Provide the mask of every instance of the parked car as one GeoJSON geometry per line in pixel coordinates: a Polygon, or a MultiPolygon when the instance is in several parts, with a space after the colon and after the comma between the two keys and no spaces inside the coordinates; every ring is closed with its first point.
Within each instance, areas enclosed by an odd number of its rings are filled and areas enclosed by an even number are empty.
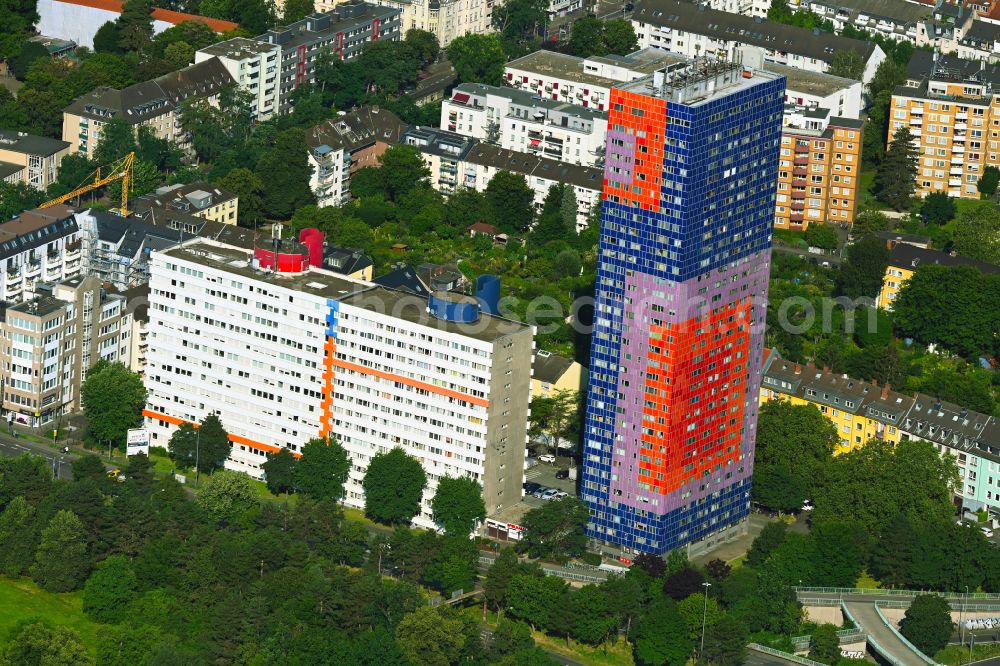
{"type": "Polygon", "coordinates": [[[544,494],[554,489],[543,486],[539,486],[539,488],[533,492],[532,491],[532,496],[538,498],[543,498],[544,494]]]}
{"type": "Polygon", "coordinates": [[[551,454],[543,454],[538,457],[538,461],[546,463],[553,463],[556,461],[556,457],[551,454]]]}
{"type": "Polygon", "coordinates": [[[991,539],[994,535],[994,534],[993,530],[988,527],[982,527],[981,530],[986,537],[991,539]]]}
{"type": "Polygon", "coordinates": [[[552,488],[548,488],[541,494],[540,499],[545,500],[550,500],[556,498],[561,491],[552,488]]]}
{"type": "Polygon", "coordinates": [[[814,508],[810,500],[806,500],[803,505],[801,509],[803,511],[810,511],[814,508]]]}
{"type": "Polygon", "coordinates": [[[533,482],[527,482],[523,484],[523,488],[526,494],[531,495],[540,490],[544,489],[543,485],[533,482]]]}
{"type": "Polygon", "coordinates": [[[569,469],[563,469],[555,472],[555,479],[568,479],[569,475],[569,469]]]}
{"type": "Polygon", "coordinates": [[[559,490],[554,493],[550,499],[559,499],[569,496],[567,495],[569,494],[564,491],[559,490]]]}

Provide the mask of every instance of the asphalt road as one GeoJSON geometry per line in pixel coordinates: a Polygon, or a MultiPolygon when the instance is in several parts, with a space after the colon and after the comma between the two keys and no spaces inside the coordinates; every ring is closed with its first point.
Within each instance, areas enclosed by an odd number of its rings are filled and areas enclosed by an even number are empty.
{"type": "Polygon", "coordinates": [[[11,437],[6,430],[6,424],[3,423],[4,431],[0,433],[0,455],[14,457],[27,453],[44,457],[48,460],[52,466],[54,477],[62,479],[72,479],[71,461],[79,456],[73,453],[62,454],[48,446],[20,438],[11,437]]]}

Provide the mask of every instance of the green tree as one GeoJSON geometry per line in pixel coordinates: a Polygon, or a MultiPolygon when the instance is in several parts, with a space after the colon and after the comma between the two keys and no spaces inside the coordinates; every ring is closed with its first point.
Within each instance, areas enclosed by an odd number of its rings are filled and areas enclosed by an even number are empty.
{"type": "Polygon", "coordinates": [[[240,198],[237,216],[240,226],[254,228],[263,215],[263,201],[262,197],[265,189],[264,182],[250,169],[240,167],[232,170],[217,182],[220,187],[231,192],[240,198]]]}
{"type": "Polygon", "coordinates": [[[1000,183],[1000,168],[990,165],[985,167],[982,174],[977,182],[977,189],[980,194],[980,198],[984,200],[989,200],[996,194],[997,188],[1000,183]]]}
{"type": "Polygon", "coordinates": [[[81,401],[87,421],[87,436],[92,442],[101,443],[109,441],[116,445],[124,442],[128,429],[138,427],[142,421],[141,410],[145,406],[147,393],[140,375],[132,372],[122,364],[101,359],[88,372],[81,388],[81,401]]]}
{"type": "Polygon", "coordinates": [[[26,77],[29,67],[37,60],[44,58],[46,59],[51,57],[46,47],[38,42],[26,41],[21,47],[19,53],[8,62],[9,68],[16,78],[23,81],[26,77]]]}
{"type": "Polygon", "coordinates": [[[405,43],[416,53],[421,64],[426,66],[435,60],[440,52],[440,46],[436,36],[431,32],[419,29],[411,29],[406,32],[405,39],[405,43]]]}
{"type": "Polygon", "coordinates": [[[199,492],[196,499],[198,506],[202,508],[210,518],[216,521],[233,522],[249,509],[259,503],[252,479],[243,473],[226,470],[220,470],[211,476],[209,480],[199,492]]]}
{"type": "Polygon", "coordinates": [[[832,75],[855,80],[861,80],[865,69],[865,62],[861,55],[854,49],[843,49],[836,52],[830,62],[829,73],[832,75]]]}
{"type": "Polygon", "coordinates": [[[1,219],[8,220],[26,210],[34,208],[44,201],[44,193],[24,183],[13,183],[0,182],[0,215],[5,216],[1,219]]]}
{"type": "Polygon", "coordinates": [[[701,634],[704,619],[705,628],[713,626],[723,617],[724,613],[716,599],[710,596],[706,600],[704,592],[692,594],[677,603],[677,609],[687,628],[688,637],[693,640],[698,639],[701,634]]]}
{"type": "Polygon", "coordinates": [[[951,616],[951,607],[941,595],[925,594],[916,596],[906,611],[899,627],[901,634],[926,655],[934,655],[944,647],[950,639],[954,628],[951,616]]]}
{"type": "Polygon", "coordinates": [[[487,603],[499,613],[503,613],[507,606],[507,595],[513,577],[518,574],[531,575],[535,574],[542,576],[541,570],[537,566],[520,563],[515,550],[510,547],[504,547],[499,553],[488,571],[483,584],[484,594],[487,603]]]}
{"type": "Polygon", "coordinates": [[[200,456],[200,447],[197,428],[189,423],[182,423],[172,434],[168,444],[168,455],[177,466],[183,468],[193,468],[198,464],[200,456]]]}
{"type": "Polygon", "coordinates": [[[703,590],[703,585],[705,581],[704,575],[698,570],[689,565],[683,568],[668,574],[664,581],[662,588],[663,593],[676,601],[680,601],[703,590]]]}
{"type": "Polygon", "coordinates": [[[891,519],[878,539],[874,541],[868,561],[868,570],[878,580],[888,587],[903,587],[910,581],[913,563],[916,538],[916,531],[911,520],[908,516],[900,514],[891,519]]]}
{"type": "Polygon", "coordinates": [[[1000,266],[1000,212],[993,205],[980,205],[972,208],[967,208],[960,213],[954,231],[954,249],[961,255],[1000,266]]]}
{"type": "Polygon", "coordinates": [[[167,45],[164,50],[164,59],[173,70],[177,70],[186,67],[194,62],[195,54],[195,48],[183,40],[167,45]]]}
{"type": "Polygon", "coordinates": [[[380,173],[384,191],[390,201],[398,202],[414,188],[425,186],[430,176],[430,171],[416,147],[402,144],[390,147],[379,158],[381,169],[380,173]]]}
{"type": "Polygon", "coordinates": [[[315,438],[308,441],[302,448],[302,455],[298,462],[297,481],[300,492],[321,501],[338,501],[343,498],[345,485],[351,468],[349,455],[335,438],[325,439],[315,438]]]}
{"type": "Polygon", "coordinates": [[[231,451],[231,444],[226,431],[217,415],[213,411],[205,417],[198,428],[198,434],[200,441],[200,467],[209,472],[222,468],[231,451]]]}
{"type": "Polygon", "coordinates": [[[784,541],[787,534],[787,523],[780,521],[773,521],[767,523],[759,534],[754,540],[748,553],[746,561],[749,566],[760,566],[784,541]]]}
{"type": "Polygon", "coordinates": [[[117,22],[109,21],[103,24],[96,32],[93,39],[94,49],[96,53],[102,53],[117,54],[122,52],[121,44],[122,38],[117,22]]]}
{"type": "Polygon", "coordinates": [[[494,22],[499,28],[504,37],[517,42],[525,42],[535,37],[546,25],[548,4],[543,0],[506,0],[494,8],[494,22]]]}
{"type": "Polygon", "coordinates": [[[625,55],[638,50],[638,40],[631,22],[624,19],[616,18],[604,21],[602,39],[608,53],[620,55],[625,55]]]}
{"type": "Polygon", "coordinates": [[[51,592],[65,592],[77,589],[85,581],[89,567],[86,536],[83,525],[78,517],[70,511],[62,510],[57,512],[42,531],[34,563],[30,568],[33,579],[44,589],[51,592]]]}
{"type": "Polygon", "coordinates": [[[135,597],[138,584],[135,574],[124,556],[114,555],[106,559],[98,565],[88,579],[84,587],[83,604],[83,611],[95,621],[108,624],[115,624],[124,620],[128,611],[128,605],[135,597]]]}
{"type": "Polygon", "coordinates": [[[17,497],[23,497],[30,504],[36,504],[48,495],[52,486],[52,479],[51,468],[46,457],[34,456],[26,453],[13,458],[4,457],[0,458],[0,509],[5,509],[12,500],[17,497]]]}
{"type": "Polygon", "coordinates": [[[485,192],[486,198],[493,210],[493,216],[501,230],[507,233],[528,231],[534,220],[534,194],[523,175],[501,170],[496,173],[488,184],[485,192]]]}
{"type": "Polygon", "coordinates": [[[609,598],[605,592],[604,588],[594,585],[586,585],[569,596],[570,604],[569,614],[572,619],[570,631],[573,638],[590,645],[599,645],[605,642],[618,627],[620,619],[616,614],[609,598]]]}
{"type": "Polygon", "coordinates": [[[256,173],[264,184],[262,199],[265,214],[276,219],[289,219],[297,208],[316,202],[309,185],[312,170],[308,163],[306,151],[301,148],[305,145],[305,135],[303,129],[293,128],[284,131],[277,135],[274,147],[264,153],[257,164],[256,173]]]}
{"type": "MultiPolygon", "coordinates": [[[[982,273],[973,266],[948,266],[927,264],[919,267],[911,278],[905,282],[893,305],[893,322],[898,333],[915,339],[925,344],[939,344],[951,351],[969,357],[991,354],[996,344],[995,333],[1000,325],[1000,276],[982,273]]],[[[946,379],[932,373],[923,389],[940,389],[959,380],[953,377],[946,379]]]]}
{"type": "Polygon", "coordinates": [[[560,183],[555,183],[549,189],[544,202],[542,211],[536,224],[531,233],[532,243],[537,246],[541,246],[553,241],[564,240],[568,237],[567,230],[562,213],[562,208],[564,192],[567,187],[560,183]]]}
{"type": "Polygon", "coordinates": [[[6,507],[0,517],[0,573],[10,578],[18,578],[27,572],[33,560],[38,541],[38,531],[35,521],[35,509],[22,497],[15,497],[6,507]]]}
{"type": "Polygon", "coordinates": [[[823,481],[825,468],[839,440],[835,427],[812,405],[793,405],[785,400],[766,403],[761,409],[758,420],[753,492],[755,502],[772,509],[786,511],[797,511],[823,481]]]}
{"type": "Polygon", "coordinates": [[[937,191],[939,192],[933,192],[924,197],[920,207],[920,217],[925,224],[944,224],[955,218],[957,212],[955,201],[945,192],[937,191]]]}
{"type": "Polygon", "coordinates": [[[267,459],[262,466],[267,486],[270,492],[276,495],[294,492],[296,487],[297,460],[290,450],[282,448],[277,454],[269,454],[267,459]]]}
{"type": "Polygon", "coordinates": [[[585,58],[597,55],[605,55],[609,52],[603,38],[603,23],[595,16],[589,16],[576,20],[572,25],[569,43],[570,48],[575,55],[585,58]]]}
{"type": "Polygon", "coordinates": [[[365,507],[366,515],[375,520],[387,524],[406,524],[419,512],[422,494],[427,482],[426,474],[419,461],[409,456],[401,448],[395,448],[387,453],[376,454],[370,461],[362,483],[366,496],[365,507]]]}
{"type": "Polygon", "coordinates": [[[694,642],[688,637],[688,631],[683,619],[678,611],[676,602],[668,598],[659,598],[651,603],[635,628],[633,645],[636,661],[643,666],[681,665],[687,661],[694,647],[694,642]]]}
{"type": "Polygon", "coordinates": [[[889,252],[883,241],[873,235],[866,235],[849,247],[847,259],[843,262],[835,278],[835,293],[839,296],[846,296],[853,299],[864,297],[874,299],[881,288],[889,258],[889,252]]]}
{"type": "Polygon", "coordinates": [[[507,604],[511,615],[527,622],[535,629],[543,629],[555,626],[566,605],[566,597],[568,593],[568,585],[565,581],[554,576],[538,576],[527,574],[515,574],[511,580],[507,593],[507,604]]]}
{"type": "Polygon", "coordinates": [[[815,578],[812,579],[816,585],[834,587],[852,587],[857,580],[865,564],[868,540],[867,535],[858,525],[847,521],[832,520],[821,522],[814,522],[811,534],[818,556],[815,562],[815,578]]]}
{"type": "Polygon", "coordinates": [[[425,606],[417,609],[403,617],[396,629],[396,639],[407,658],[417,666],[449,666],[458,662],[465,641],[463,622],[449,609],[442,609],[425,606]]]}
{"type": "Polygon", "coordinates": [[[457,76],[461,82],[473,82],[494,85],[501,85],[503,81],[504,69],[507,59],[499,35],[467,34],[458,37],[450,42],[446,49],[448,58],[455,68],[457,76]]]}
{"type": "Polygon", "coordinates": [[[282,21],[286,25],[299,21],[315,11],[314,0],[286,0],[283,8],[282,21]]]}
{"type": "Polygon", "coordinates": [[[474,479],[467,477],[442,477],[439,481],[431,506],[436,522],[443,527],[448,535],[466,538],[477,524],[486,518],[486,510],[482,495],[482,486],[474,479]]]}
{"type": "Polygon", "coordinates": [[[912,142],[913,138],[908,127],[902,126],[894,132],[892,141],[876,173],[874,187],[877,199],[898,211],[907,210],[910,206],[916,186],[917,162],[918,152],[912,142]]]}
{"type": "Polygon", "coordinates": [[[866,209],[858,212],[853,225],[854,233],[859,235],[870,234],[875,234],[890,229],[892,225],[892,221],[884,212],[874,209],[866,209]]]}
{"type": "Polygon", "coordinates": [[[747,650],[748,636],[746,626],[731,616],[725,614],[713,625],[706,629],[704,645],[704,650],[700,657],[700,663],[710,664],[714,666],[736,666],[743,663],[747,650]]]}
{"type": "Polygon", "coordinates": [[[120,38],[119,43],[120,48],[126,52],[142,52],[149,43],[153,32],[152,5],[150,0],[125,0],[122,6],[122,11],[116,21],[120,38]]]}
{"type": "Polygon", "coordinates": [[[55,627],[39,620],[29,620],[18,625],[12,630],[5,648],[0,651],[0,663],[4,666],[93,666],[94,662],[76,631],[63,627],[55,627]]]}
{"type": "Polygon", "coordinates": [[[827,466],[827,474],[815,497],[814,524],[838,519],[853,522],[870,535],[879,535],[894,517],[901,514],[929,520],[945,521],[953,515],[952,492],[958,480],[957,467],[953,458],[940,456],[931,443],[913,440],[903,440],[894,446],[889,443],[872,440],[861,447],[836,457],[827,466]]]}
{"type": "Polygon", "coordinates": [[[521,546],[533,557],[542,557],[552,555],[557,557],[578,556],[584,552],[587,540],[585,533],[586,526],[589,520],[589,511],[586,505],[576,497],[570,496],[548,502],[527,512],[522,521],[525,531],[521,546]]]}
{"type": "Polygon", "coordinates": [[[839,237],[835,229],[828,224],[814,223],[808,226],[805,235],[808,244],[812,247],[817,247],[826,250],[831,250],[836,249],[839,241],[839,237]]]}

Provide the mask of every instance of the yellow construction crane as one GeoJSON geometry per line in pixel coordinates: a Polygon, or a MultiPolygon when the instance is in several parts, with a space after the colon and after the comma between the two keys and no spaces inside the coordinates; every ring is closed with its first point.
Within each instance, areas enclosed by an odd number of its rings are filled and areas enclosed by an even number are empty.
{"type": "Polygon", "coordinates": [[[107,171],[110,175],[101,177],[102,168],[98,167],[86,180],[93,178],[93,182],[83,185],[72,191],[62,196],[43,203],[39,208],[45,208],[64,203],[81,195],[99,188],[116,180],[122,180],[121,203],[120,208],[110,209],[125,218],[129,213],[128,206],[129,192],[131,185],[135,153],[131,152],[110,166],[107,171]]]}

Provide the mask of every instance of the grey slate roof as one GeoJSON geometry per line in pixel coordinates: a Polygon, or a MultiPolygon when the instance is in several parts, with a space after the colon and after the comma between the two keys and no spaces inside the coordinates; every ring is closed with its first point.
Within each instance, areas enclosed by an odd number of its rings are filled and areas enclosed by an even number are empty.
{"type": "Polygon", "coordinates": [[[43,247],[50,242],[76,232],[78,228],[74,215],[75,209],[65,205],[57,205],[44,209],[36,209],[25,211],[15,218],[0,224],[0,259],[5,259],[34,248],[43,247]]]}
{"type": "Polygon", "coordinates": [[[545,351],[538,351],[535,355],[532,374],[532,378],[550,384],[557,382],[573,364],[572,359],[545,351]]]}
{"type": "Polygon", "coordinates": [[[371,281],[382,286],[392,289],[406,291],[424,297],[428,296],[432,293],[430,289],[420,277],[415,269],[409,266],[404,266],[382,276],[376,277],[371,281]]]}
{"type": "Polygon", "coordinates": [[[407,125],[390,111],[376,107],[363,107],[361,108],[325,121],[309,129],[306,133],[306,144],[313,150],[325,146],[337,150],[353,151],[380,142],[391,144],[398,143],[407,125]]]}
{"type": "Polygon", "coordinates": [[[0,129],[0,149],[31,155],[49,156],[68,148],[71,144],[64,141],[10,130],[0,129]]]}
{"type": "Polygon", "coordinates": [[[949,80],[954,81],[973,80],[994,85],[1000,85],[1000,65],[977,60],[964,59],[954,55],[941,54],[935,62],[933,53],[923,50],[915,50],[907,66],[907,78],[912,81],[923,81],[932,75],[937,80],[949,80]]]}
{"type": "Polygon", "coordinates": [[[926,265],[937,265],[952,266],[965,265],[972,266],[985,273],[995,274],[1000,272],[1000,266],[965,257],[950,254],[936,250],[925,249],[904,243],[898,243],[890,252],[889,266],[904,267],[910,269],[926,265]]]}
{"type": "Polygon", "coordinates": [[[773,50],[792,53],[830,63],[836,51],[852,49],[859,53],[866,62],[878,47],[874,43],[772,22],[762,19],[720,11],[682,0],[638,0],[631,20],[673,29],[708,36],[716,40],[738,42],[773,50]]]}
{"type": "Polygon", "coordinates": [[[227,84],[235,82],[217,58],[212,58],[149,81],[142,82],[119,90],[107,87],[99,87],[73,101],[64,111],[75,115],[103,120],[110,118],[121,118],[134,125],[176,109],[184,100],[193,97],[208,97],[216,94],[227,84]]]}

